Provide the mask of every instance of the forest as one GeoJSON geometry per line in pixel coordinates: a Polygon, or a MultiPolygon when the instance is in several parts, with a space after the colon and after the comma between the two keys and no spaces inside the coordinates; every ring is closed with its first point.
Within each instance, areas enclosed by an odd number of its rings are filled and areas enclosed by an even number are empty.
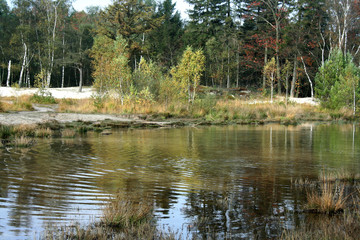
{"type": "Polygon", "coordinates": [[[358,104],[359,86],[360,40],[360,0],[185,0],[192,6],[188,11],[188,19],[182,19],[172,0],[116,0],[104,10],[94,7],[81,12],[75,11],[70,0],[14,0],[11,10],[5,0],[0,0],[0,80],[2,86],[29,87],[59,87],[80,86],[94,86],[102,93],[116,91],[122,104],[130,98],[167,102],[179,97],[191,102],[197,97],[196,92],[200,85],[215,88],[246,88],[266,94],[270,92],[293,97],[318,97],[327,107],[338,107],[358,104]]]}

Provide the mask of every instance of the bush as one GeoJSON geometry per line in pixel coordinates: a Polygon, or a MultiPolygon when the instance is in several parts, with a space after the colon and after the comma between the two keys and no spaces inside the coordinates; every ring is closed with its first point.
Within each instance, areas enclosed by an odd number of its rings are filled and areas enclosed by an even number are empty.
{"type": "Polygon", "coordinates": [[[30,101],[34,103],[45,104],[55,104],[57,103],[55,99],[49,91],[45,91],[44,89],[40,89],[38,92],[31,96],[30,101]]]}
{"type": "Polygon", "coordinates": [[[315,95],[319,98],[321,103],[323,107],[334,109],[338,109],[345,106],[348,107],[352,105],[355,97],[355,103],[359,95],[359,90],[360,72],[359,68],[354,65],[352,56],[349,54],[344,55],[341,50],[334,50],[330,57],[320,69],[315,78],[315,95]]]}

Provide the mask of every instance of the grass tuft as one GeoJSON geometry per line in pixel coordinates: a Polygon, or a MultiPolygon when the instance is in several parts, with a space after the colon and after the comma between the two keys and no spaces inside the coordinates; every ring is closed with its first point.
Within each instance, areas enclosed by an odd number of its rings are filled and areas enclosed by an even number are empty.
{"type": "Polygon", "coordinates": [[[24,136],[19,136],[21,137],[17,137],[12,141],[11,141],[10,145],[12,145],[12,146],[21,148],[22,147],[27,147],[31,146],[34,142],[34,140],[28,137],[24,136]]]}
{"type": "Polygon", "coordinates": [[[64,138],[74,138],[76,134],[76,131],[72,129],[67,129],[69,128],[62,130],[61,132],[61,136],[64,138]]]}
{"type": "Polygon", "coordinates": [[[51,129],[49,128],[39,128],[41,129],[36,129],[35,132],[35,137],[42,138],[47,138],[51,137],[53,133],[51,129]]]}
{"type": "Polygon", "coordinates": [[[33,124],[20,124],[22,125],[17,125],[13,127],[14,134],[17,136],[24,136],[31,137],[35,136],[35,132],[37,128],[37,125],[33,124]]]}
{"type": "Polygon", "coordinates": [[[344,185],[338,185],[334,187],[334,185],[329,183],[322,183],[320,192],[315,190],[311,191],[307,193],[307,201],[306,208],[308,211],[320,213],[332,214],[340,212],[344,210],[346,206],[346,201],[347,197],[344,196],[344,185]]]}
{"type": "Polygon", "coordinates": [[[111,227],[116,227],[122,229],[124,229],[148,223],[152,219],[153,215],[153,208],[152,203],[145,200],[139,201],[133,201],[126,197],[121,194],[117,194],[115,198],[110,201],[106,206],[103,212],[103,218],[102,220],[105,225],[111,227]]]}

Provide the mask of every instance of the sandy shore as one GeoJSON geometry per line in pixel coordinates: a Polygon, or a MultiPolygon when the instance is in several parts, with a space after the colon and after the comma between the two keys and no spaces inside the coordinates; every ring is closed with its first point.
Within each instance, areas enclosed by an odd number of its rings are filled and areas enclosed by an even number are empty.
{"type": "MultiPolygon", "coordinates": [[[[90,87],[83,87],[82,92],[78,92],[79,88],[77,87],[70,87],[68,88],[50,88],[45,90],[49,92],[50,92],[54,98],[59,99],[67,98],[78,99],[82,99],[91,98],[91,96],[96,92],[90,87]]],[[[0,97],[17,97],[23,95],[32,95],[39,91],[38,90],[37,88],[23,88],[19,89],[8,87],[0,87],[0,97]]]]}

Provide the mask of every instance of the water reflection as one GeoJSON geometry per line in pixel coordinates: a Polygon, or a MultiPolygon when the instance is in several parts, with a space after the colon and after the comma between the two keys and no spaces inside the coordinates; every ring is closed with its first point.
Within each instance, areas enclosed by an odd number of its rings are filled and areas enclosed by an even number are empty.
{"type": "Polygon", "coordinates": [[[290,187],[291,178],[304,177],[315,178],[322,168],[344,168],[358,172],[360,155],[359,148],[360,136],[356,125],[309,125],[287,127],[278,125],[254,126],[241,126],[140,130],[122,130],[106,136],[94,133],[74,139],[63,139],[41,140],[31,149],[1,149],[0,156],[0,237],[15,236],[26,238],[33,235],[34,230],[41,231],[43,225],[50,222],[67,224],[75,220],[84,223],[89,221],[90,216],[99,216],[102,204],[107,200],[109,195],[119,191],[135,194],[139,197],[150,197],[154,202],[159,225],[166,225],[181,231],[202,237],[271,238],[281,234],[282,227],[293,227],[305,217],[297,213],[303,203],[305,196],[290,187]]]}

